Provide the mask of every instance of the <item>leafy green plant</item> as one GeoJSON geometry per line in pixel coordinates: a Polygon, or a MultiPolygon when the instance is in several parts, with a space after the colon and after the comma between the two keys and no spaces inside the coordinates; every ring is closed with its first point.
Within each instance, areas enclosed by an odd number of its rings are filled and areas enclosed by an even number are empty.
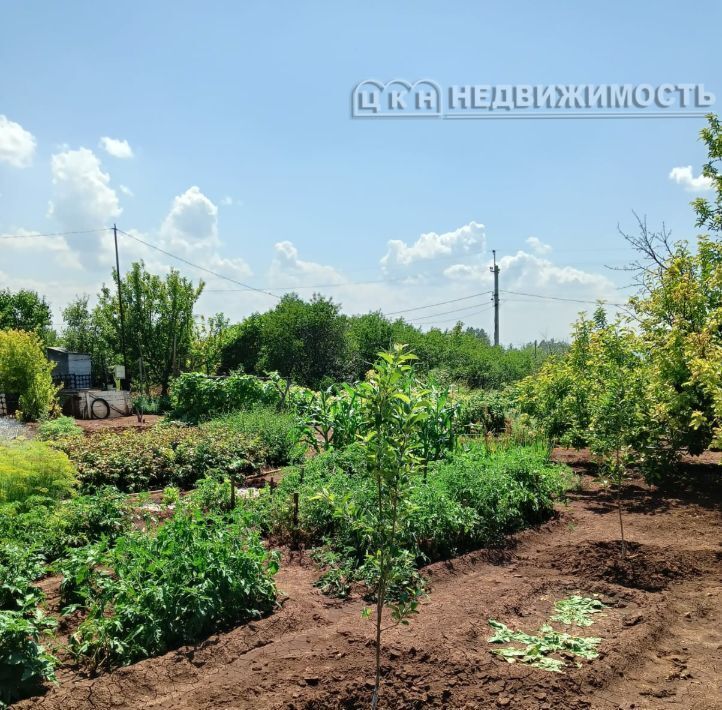
{"type": "Polygon", "coordinates": [[[39,423],[36,433],[36,438],[45,441],[54,441],[65,437],[74,436],[82,436],[83,432],[82,428],[78,426],[72,417],[61,416],[57,418],[45,420],[39,423]]]}
{"type": "Polygon", "coordinates": [[[18,418],[29,420],[41,419],[53,413],[57,407],[57,392],[59,388],[53,385],[51,373],[54,366],[45,356],[44,345],[37,334],[20,330],[0,330],[0,392],[19,395],[19,411],[15,414],[18,418]]]}
{"type": "Polygon", "coordinates": [[[185,486],[204,476],[211,469],[226,470],[231,463],[240,460],[247,461],[250,469],[268,460],[268,448],[260,438],[244,434],[230,427],[203,428],[171,425],[158,425],[141,431],[105,432],[82,438],[67,439],[57,443],[77,466],[79,480],[85,490],[104,485],[113,485],[122,490],[137,491],[169,485],[185,486]]]}
{"type": "Polygon", "coordinates": [[[0,610],[0,705],[12,702],[33,691],[44,680],[55,681],[55,669],[58,663],[57,659],[49,653],[40,642],[42,635],[55,627],[55,623],[39,610],[30,613],[19,611],[10,611],[0,610]]]}
{"type": "Polygon", "coordinates": [[[487,640],[491,643],[505,643],[516,642],[524,645],[523,649],[511,646],[492,651],[510,663],[521,662],[544,670],[561,673],[567,664],[565,660],[552,657],[556,653],[592,660],[599,656],[597,648],[602,638],[572,636],[566,633],[556,631],[547,624],[541,626],[537,636],[511,630],[503,623],[490,619],[488,623],[495,631],[494,635],[487,640]]]}
{"type": "Polygon", "coordinates": [[[418,602],[415,597],[405,597],[389,603],[387,592],[393,580],[395,562],[401,554],[399,529],[403,523],[411,474],[420,461],[418,448],[419,430],[427,415],[425,393],[417,388],[411,363],[416,357],[397,346],[392,352],[380,354],[376,367],[367,374],[367,379],[357,387],[365,417],[362,441],[374,494],[373,503],[374,513],[369,530],[373,542],[366,562],[374,567],[374,589],[376,600],[376,667],[372,709],[378,706],[381,675],[382,622],[384,607],[388,605],[394,622],[405,624],[417,608],[418,602]]]}
{"type": "Polygon", "coordinates": [[[106,487],[91,495],[83,495],[61,501],[34,496],[17,503],[0,506],[0,538],[34,554],[40,555],[47,561],[51,561],[65,554],[68,548],[79,547],[104,537],[112,539],[125,532],[130,526],[130,509],[125,496],[112,487],[106,487]]]}
{"type": "Polygon", "coordinates": [[[68,599],[76,599],[87,611],[87,616],[71,639],[71,648],[82,662],[93,668],[125,664],[163,652],[178,645],[195,641],[224,625],[258,617],[273,608],[276,592],[273,577],[278,568],[276,556],[265,549],[257,533],[248,530],[245,519],[180,510],[153,534],[137,531],[117,539],[115,545],[106,551],[101,547],[72,566],[64,592],[68,599]]]}
{"type": "Polygon", "coordinates": [[[15,440],[7,443],[0,442],[0,503],[19,501],[33,495],[43,495],[53,498],[61,498],[70,495],[76,487],[75,470],[67,455],[54,449],[42,442],[23,440],[15,440]]]}
{"type": "Polygon", "coordinates": [[[555,602],[554,608],[555,614],[551,617],[551,621],[557,621],[566,625],[573,625],[581,627],[586,627],[592,625],[593,621],[593,615],[602,612],[605,606],[599,599],[583,597],[576,595],[555,602]]]}
{"type": "Polygon", "coordinates": [[[168,486],[163,489],[162,498],[163,504],[168,506],[172,505],[176,505],[180,500],[180,488],[173,486],[168,486]]]}

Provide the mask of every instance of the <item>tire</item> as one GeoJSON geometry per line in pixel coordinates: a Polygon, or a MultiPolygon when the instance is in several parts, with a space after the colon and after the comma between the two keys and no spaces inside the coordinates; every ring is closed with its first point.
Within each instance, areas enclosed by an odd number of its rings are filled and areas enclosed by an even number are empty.
{"type": "Polygon", "coordinates": [[[104,398],[94,398],[90,407],[92,419],[107,419],[110,414],[110,405],[104,398]],[[98,403],[101,407],[97,407],[98,403]]]}

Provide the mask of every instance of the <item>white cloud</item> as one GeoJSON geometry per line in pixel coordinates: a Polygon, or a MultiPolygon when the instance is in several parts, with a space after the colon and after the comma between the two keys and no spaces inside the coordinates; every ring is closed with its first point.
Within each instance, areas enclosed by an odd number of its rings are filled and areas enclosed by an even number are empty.
{"type": "Polygon", "coordinates": [[[121,139],[116,139],[108,137],[102,137],[99,143],[100,147],[113,157],[120,159],[128,159],[134,156],[133,150],[127,140],[121,139]]]}
{"type": "Polygon", "coordinates": [[[527,238],[526,242],[530,247],[535,254],[542,256],[548,254],[553,248],[549,245],[544,243],[536,237],[532,236],[527,238]]]}
{"type": "Polygon", "coordinates": [[[274,253],[269,272],[269,279],[272,285],[278,287],[288,287],[312,285],[333,284],[340,284],[345,281],[344,276],[333,267],[300,259],[298,250],[291,241],[284,241],[274,244],[274,253]]]}
{"type": "Polygon", "coordinates": [[[686,190],[691,192],[702,191],[707,191],[712,189],[712,180],[702,175],[694,176],[692,165],[675,167],[671,170],[668,177],[679,185],[683,185],[686,190]]]}
{"type": "Polygon", "coordinates": [[[83,268],[79,256],[71,247],[65,237],[58,236],[52,237],[38,236],[38,233],[22,229],[17,229],[14,234],[21,235],[17,238],[8,239],[2,244],[6,259],[9,259],[12,253],[34,255],[34,259],[40,259],[44,261],[49,258],[61,267],[74,270],[83,268]]]}
{"type": "Polygon", "coordinates": [[[10,120],[4,115],[0,114],[0,162],[5,162],[15,167],[21,168],[30,167],[36,148],[36,141],[33,135],[19,124],[10,120]]]}
{"type": "Polygon", "coordinates": [[[49,216],[55,217],[67,230],[73,230],[104,227],[123,212],[116,193],[110,185],[110,175],[103,171],[100,161],[92,151],[86,148],[81,148],[76,150],[67,150],[54,154],[51,159],[53,193],[49,208],[49,216]]]}
{"type": "Polygon", "coordinates": [[[120,186],[119,184],[119,191],[123,194],[129,197],[133,197],[134,195],[133,191],[128,187],[125,185],[121,184],[120,186]]]}
{"type": "Polygon", "coordinates": [[[161,237],[175,247],[190,252],[218,244],[217,220],[218,214],[218,207],[196,186],[192,186],[182,194],[175,197],[172,206],[161,227],[161,237]]]}
{"type": "Polygon", "coordinates": [[[220,201],[220,205],[223,206],[232,206],[234,203],[233,197],[226,195],[220,201]]]}
{"type": "Polygon", "coordinates": [[[423,233],[414,243],[409,245],[401,240],[389,240],[387,252],[380,261],[382,269],[386,271],[392,266],[408,266],[416,262],[430,260],[435,258],[469,253],[472,249],[478,253],[483,252],[485,247],[484,225],[473,221],[453,231],[441,234],[434,232],[423,233]]]}

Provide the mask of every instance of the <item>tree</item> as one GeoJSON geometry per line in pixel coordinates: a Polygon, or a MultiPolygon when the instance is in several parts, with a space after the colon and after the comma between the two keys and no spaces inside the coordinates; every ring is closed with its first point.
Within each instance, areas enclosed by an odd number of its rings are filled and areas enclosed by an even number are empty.
{"type": "Polygon", "coordinates": [[[371,312],[367,314],[350,317],[348,321],[349,353],[349,374],[352,379],[362,379],[366,371],[372,367],[377,358],[379,352],[389,349],[392,345],[393,333],[391,323],[379,312],[371,312]]]}
{"type": "Polygon", "coordinates": [[[258,368],[258,363],[262,346],[262,332],[264,316],[255,312],[239,324],[231,326],[227,329],[220,347],[218,371],[223,374],[227,374],[234,370],[240,369],[249,374],[261,374],[258,368]]]}
{"type": "Polygon", "coordinates": [[[35,291],[22,289],[14,293],[7,289],[1,289],[0,294],[0,330],[7,330],[11,329],[22,330],[35,333],[45,341],[53,336],[51,325],[52,320],[50,307],[44,297],[40,297],[35,291]]]}
{"type": "Polygon", "coordinates": [[[405,351],[404,346],[396,346],[393,351],[381,353],[375,367],[358,387],[358,393],[363,402],[364,425],[361,440],[364,446],[368,471],[373,480],[375,491],[375,513],[373,525],[373,552],[370,557],[375,573],[376,614],[375,619],[376,642],[375,649],[375,683],[372,701],[372,710],[378,706],[380,683],[382,626],[384,607],[389,605],[393,623],[408,623],[408,617],[416,612],[417,602],[415,598],[405,601],[389,603],[387,593],[394,574],[395,564],[402,554],[399,537],[404,518],[408,515],[407,498],[411,476],[420,464],[419,431],[427,414],[426,392],[418,387],[411,362],[417,357],[405,351]]]}
{"type": "Polygon", "coordinates": [[[222,313],[217,313],[207,319],[203,316],[196,320],[189,366],[194,370],[200,370],[209,375],[216,373],[221,365],[222,351],[229,326],[229,319],[222,313]]]}
{"type": "Polygon", "coordinates": [[[325,383],[342,379],[347,357],[347,321],[340,314],[340,305],[316,293],[308,303],[295,294],[286,294],[274,309],[264,314],[262,326],[262,345],[257,367],[263,371],[276,371],[284,377],[290,377],[299,384],[317,389],[325,383]]]}
{"type": "Polygon", "coordinates": [[[47,417],[57,406],[56,396],[58,388],[53,385],[51,373],[54,366],[45,356],[44,345],[37,334],[19,330],[0,330],[0,393],[19,395],[19,406],[18,417],[27,420],[34,420],[47,417]]]}
{"type": "MultiPolygon", "coordinates": [[[[179,374],[189,361],[192,346],[194,324],[193,309],[204,288],[202,280],[197,287],[173,268],[164,278],[150,273],[145,269],[145,264],[141,261],[132,264],[129,271],[121,281],[121,291],[124,305],[126,346],[129,367],[134,379],[138,379],[145,388],[150,384],[158,384],[161,388],[161,394],[166,395],[171,377],[179,374]]],[[[119,307],[116,290],[104,285],[99,296],[98,313],[101,328],[111,335],[113,352],[122,353],[119,307]]]]}
{"type": "Polygon", "coordinates": [[[718,116],[711,114],[707,115],[708,125],[700,131],[700,139],[706,144],[708,152],[708,162],[703,166],[702,175],[712,181],[712,187],[716,194],[712,202],[700,197],[693,201],[692,205],[697,215],[696,226],[705,228],[714,232],[722,232],[722,176],[718,166],[722,161],[722,125],[718,116]]]}

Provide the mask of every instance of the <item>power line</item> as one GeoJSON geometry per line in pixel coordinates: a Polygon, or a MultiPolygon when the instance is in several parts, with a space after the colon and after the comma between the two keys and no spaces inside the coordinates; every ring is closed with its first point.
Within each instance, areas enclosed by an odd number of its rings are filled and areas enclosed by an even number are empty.
{"type": "Polygon", "coordinates": [[[492,291],[484,291],[486,292],[477,293],[467,296],[434,303],[416,307],[385,313],[386,316],[409,312],[434,307],[440,305],[444,305],[470,299],[489,294],[492,291]]]}
{"type": "Polygon", "coordinates": [[[205,267],[199,265],[150,243],[143,240],[118,228],[118,232],[144,245],[192,267],[210,274],[218,278],[223,279],[244,287],[244,289],[264,294],[280,300],[279,296],[263,289],[254,287],[250,285],[219,273],[205,267]]]}
{"type": "Polygon", "coordinates": [[[0,235],[0,239],[20,239],[46,237],[60,237],[76,235],[87,234],[111,231],[111,228],[102,227],[97,229],[69,231],[64,232],[44,233],[12,234],[6,234],[0,235]]]}
{"type": "Polygon", "coordinates": [[[425,320],[429,318],[433,318],[444,315],[451,314],[474,309],[479,307],[480,304],[477,303],[470,306],[430,314],[423,316],[410,316],[409,318],[416,321],[421,320],[425,320]]]}
{"type": "MultiPolygon", "coordinates": [[[[511,290],[501,289],[502,292],[517,295],[548,300],[582,303],[587,304],[596,304],[600,301],[595,301],[587,300],[544,295],[513,291],[511,290]]],[[[622,306],[625,304],[610,302],[606,302],[606,305],[618,306],[622,306]]]]}
{"type": "MultiPolygon", "coordinates": [[[[462,319],[456,318],[452,318],[450,319],[446,319],[439,321],[435,321],[423,323],[419,325],[431,325],[447,323],[452,322],[457,322],[462,319]]],[[[465,318],[481,314],[486,313],[492,310],[494,306],[493,304],[482,309],[465,315],[465,318]]]]}

